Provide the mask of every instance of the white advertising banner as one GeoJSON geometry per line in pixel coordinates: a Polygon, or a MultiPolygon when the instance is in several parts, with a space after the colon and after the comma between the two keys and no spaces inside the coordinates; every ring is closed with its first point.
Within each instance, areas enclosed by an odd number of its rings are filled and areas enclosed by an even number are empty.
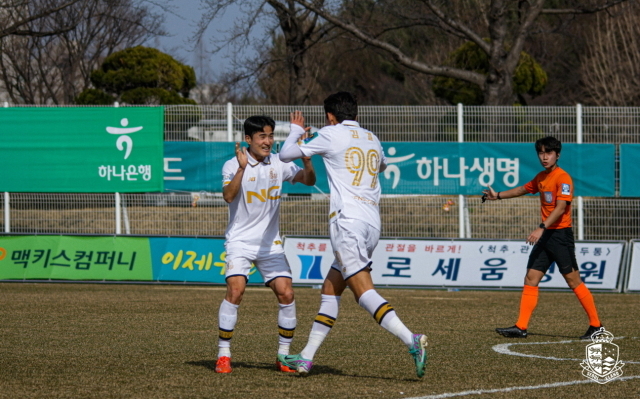
{"type": "MultiPolygon", "coordinates": [[[[381,239],[373,255],[372,276],[375,285],[449,287],[522,287],[529,255],[532,247],[521,241],[493,240],[430,240],[408,239],[381,239]]],[[[576,243],[576,256],[582,278],[590,288],[616,290],[625,242],[599,242],[581,241],[576,243]]],[[[291,267],[294,283],[321,284],[334,259],[329,238],[292,237],[287,235],[284,245],[286,256],[291,267]]],[[[540,287],[567,288],[567,285],[554,262],[541,282],[540,287]]]]}
{"type": "Polygon", "coordinates": [[[629,268],[630,268],[626,291],[640,291],[640,241],[633,240],[631,249],[632,251],[630,263],[629,268]]]}

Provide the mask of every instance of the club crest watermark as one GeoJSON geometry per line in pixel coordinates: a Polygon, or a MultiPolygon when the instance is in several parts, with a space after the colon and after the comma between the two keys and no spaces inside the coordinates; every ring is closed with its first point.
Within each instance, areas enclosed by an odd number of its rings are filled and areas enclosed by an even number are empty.
{"type": "Polygon", "coordinates": [[[583,368],[582,374],[586,377],[600,384],[604,384],[622,376],[623,372],[621,369],[625,365],[619,359],[619,348],[616,344],[612,343],[614,336],[603,327],[591,335],[592,342],[586,346],[586,359],[580,364],[583,368]]]}

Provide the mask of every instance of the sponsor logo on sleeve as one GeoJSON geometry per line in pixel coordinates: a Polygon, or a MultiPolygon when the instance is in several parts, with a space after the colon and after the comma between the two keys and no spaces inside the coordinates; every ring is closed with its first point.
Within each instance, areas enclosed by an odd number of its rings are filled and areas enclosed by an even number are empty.
{"type": "Polygon", "coordinates": [[[570,195],[571,191],[570,185],[568,184],[562,184],[562,189],[561,191],[562,195],[570,195]]]}

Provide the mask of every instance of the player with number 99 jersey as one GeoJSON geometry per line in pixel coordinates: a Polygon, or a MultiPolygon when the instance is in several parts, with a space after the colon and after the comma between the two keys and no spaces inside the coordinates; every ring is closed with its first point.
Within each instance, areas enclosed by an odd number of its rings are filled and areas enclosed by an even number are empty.
{"type": "MultiPolygon", "coordinates": [[[[302,153],[308,157],[317,154],[322,156],[325,166],[331,191],[330,206],[330,220],[338,216],[365,221],[378,230],[382,229],[379,214],[379,202],[381,191],[378,176],[382,165],[386,165],[386,159],[380,141],[373,133],[363,128],[355,121],[346,120],[339,124],[326,126],[303,141],[300,146],[302,153]]],[[[292,124],[292,129],[303,131],[302,127],[292,124]]]]}

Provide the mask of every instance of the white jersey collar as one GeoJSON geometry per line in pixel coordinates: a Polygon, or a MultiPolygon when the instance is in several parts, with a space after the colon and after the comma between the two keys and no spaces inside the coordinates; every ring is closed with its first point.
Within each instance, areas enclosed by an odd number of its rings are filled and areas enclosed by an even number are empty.
{"type": "Polygon", "coordinates": [[[344,121],[340,123],[345,126],[357,127],[359,128],[360,126],[358,122],[353,120],[344,120],[344,121]]]}
{"type": "MultiPolygon", "coordinates": [[[[250,153],[251,152],[247,151],[247,162],[250,166],[254,167],[258,165],[260,162],[254,159],[250,153]]],[[[269,156],[265,157],[265,159],[261,162],[264,163],[265,165],[269,165],[271,164],[270,160],[271,156],[271,153],[269,156]]]]}

